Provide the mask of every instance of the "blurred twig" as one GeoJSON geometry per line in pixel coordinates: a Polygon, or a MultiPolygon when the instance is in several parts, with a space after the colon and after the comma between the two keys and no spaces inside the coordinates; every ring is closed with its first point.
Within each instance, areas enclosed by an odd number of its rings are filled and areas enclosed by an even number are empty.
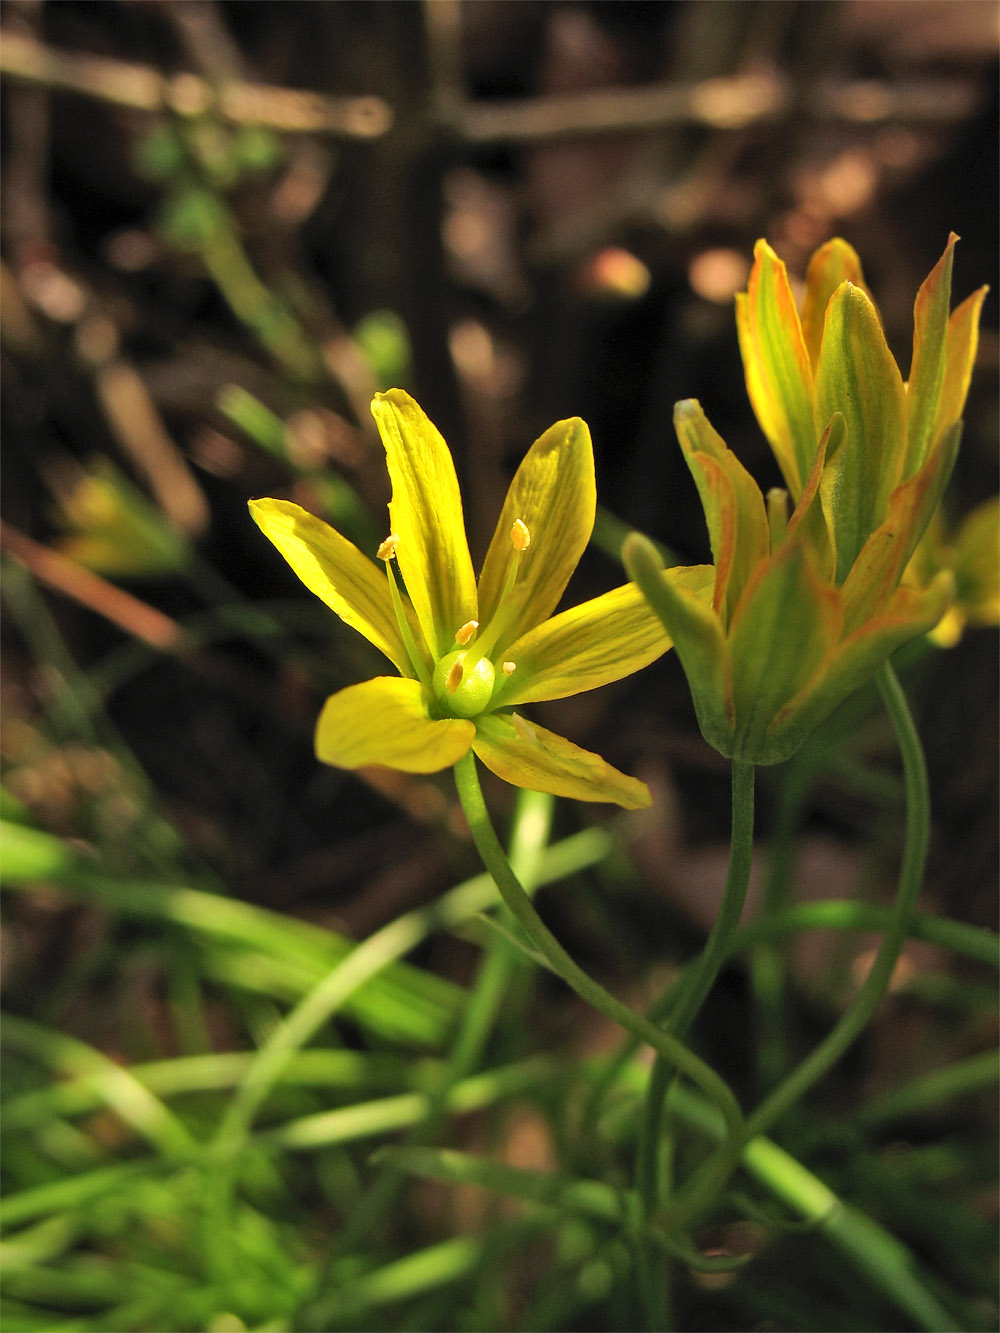
{"type": "Polygon", "coordinates": [[[22,34],[5,29],[0,47],[0,72],[27,83],[90,97],[112,104],[150,112],[170,111],[185,117],[201,116],[210,110],[232,124],[261,126],[288,134],[321,134],[351,139],[368,140],[381,137],[390,129],[394,115],[385,100],[374,96],[332,97],[312,92],[234,80],[216,88],[206,80],[189,72],[167,77],[148,66],[56,50],[22,34]]]}
{"type": "Polygon", "coordinates": [[[456,107],[448,127],[467,143],[534,142],[690,125],[719,130],[741,129],[756,123],[777,122],[802,115],[819,120],[878,125],[890,121],[946,123],[960,121],[974,110],[979,96],[973,84],[956,80],[916,81],[892,84],[883,81],[827,82],[810,85],[807,99],[795,98],[791,82],[777,75],[759,73],[707,79],[691,86],[678,84],[617,88],[493,103],[483,102],[456,107]]]}

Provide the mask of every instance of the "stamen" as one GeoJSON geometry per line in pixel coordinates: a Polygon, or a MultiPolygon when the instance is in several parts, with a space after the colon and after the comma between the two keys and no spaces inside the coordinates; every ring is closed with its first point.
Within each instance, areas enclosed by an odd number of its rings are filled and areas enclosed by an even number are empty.
{"type": "Polygon", "coordinates": [[[447,691],[453,694],[461,683],[464,673],[462,663],[456,662],[452,667],[446,679],[445,683],[447,691]]]}
{"type": "Polygon", "coordinates": [[[518,552],[526,551],[530,545],[531,541],[531,537],[530,532],[526,524],[519,518],[515,520],[510,533],[510,538],[515,548],[518,552]]]}
{"type": "Polygon", "coordinates": [[[504,661],[502,665],[502,669],[505,675],[509,677],[513,674],[516,669],[516,663],[512,661],[504,661]]]}
{"type": "Polygon", "coordinates": [[[767,513],[770,535],[770,548],[772,553],[776,552],[785,540],[788,524],[788,494],[786,490],[775,486],[767,492],[766,501],[767,513]]]}
{"type": "Polygon", "coordinates": [[[377,558],[384,561],[391,560],[394,556],[400,539],[398,535],[391,532],[380,544],[377,551],[377,558]]]}
{"type": "Polygon", "coordinates": [[[406,653],[413,668],[414,675],[424,686],[430,686],[433,680],[427,666],[425,658],[420,652],[415,641],[393,570],[392,557],[399,539],[395,534],[391,534],[380,546],[379,551],[380,556],[384,561],[395,618],[406,653]],[[391,542],[391,547],[386,555],[382,555],[383,548],[387,548],[391,542]]]}
{"type": "Polygon", "coordinates": [[[511,721],[518,735],[522,740],[533,741],[536,739],[536,734],[534,729],[530,723],[520,715],[514,712],[511,716],[511,721]]]}
{"type": "Polygon", "coordinates": [[[470,620],[461,626],[455,635],[455,640],[460,646],[464,647],[469,644],[479,626],[479,622],[475,620],[470,620]]]}

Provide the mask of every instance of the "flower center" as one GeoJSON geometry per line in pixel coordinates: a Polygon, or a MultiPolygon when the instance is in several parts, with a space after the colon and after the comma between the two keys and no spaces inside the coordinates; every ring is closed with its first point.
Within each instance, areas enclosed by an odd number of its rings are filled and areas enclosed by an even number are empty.
{"type": "Polygon", "coordinates": [[[511,676],[516,669],[516,662],[507,660],[495,665],[491,657],[497,643],[516,613],[516,606],[510,596],[515,585],[522,555],[530,547],[531,535],[525,523],[518,518],[511,527],[510,538],[514,553],[494,615],[484,628],[475,620],[469,620],[455,631],[454,640],[456,647],[437,661],[429,678],[426,665],[413,640],[402,599],[391,566],[399,539],[391,533],[379,547],[378,555],[385,563],[397,621],[408,655],[421,682],[429,686],[438,704],[447,715],[472,719],[487,710],[496,688],[498,668],[502,671],[501,681],[511,676]]]}

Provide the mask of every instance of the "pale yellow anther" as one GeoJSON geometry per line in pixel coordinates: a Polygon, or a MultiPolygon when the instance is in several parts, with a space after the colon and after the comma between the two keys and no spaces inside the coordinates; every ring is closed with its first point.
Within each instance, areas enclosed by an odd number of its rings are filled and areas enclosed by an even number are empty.
{"type": "Polygon", "coordinates": [[[511,720],[516,732],[522,740],[533,741],[536,739],[536,734],[534,729],[530,723],[520,715],[513,713],[511,716],[511,720]]]}
{"type": "Polygon", "coordinates": [[[530,545],[531,537],[528,526],[519,518],[514,521],[511,531],[510,536],[513,545],[517,551],[522,552],[527,550],[530,545]]]}
{"type": "Polygon", "coordinates": [[[377,558],[384,561],[390,560],[394,557],[399,540],[398,534],[391,533],[380,544],[377,551],[377,558]]]}
{"type": "Polygon", "coordinates": [[[445,686],[449,693],[454,693],[460,684],[463,678],[463,665],[456,661],[449,672],[445,682],[445,686]]]}
{"type": "Polygon", "coordinates": [[[516,669],[516,663],[512,661],[505,661],[502,665],[502,669],[504,673],[508,677],[513,674],[516,669]]]}
{"type": "Polygon", "coordinates": [[[466,646],[474,636],[479,626],[479,622],[475,620],[470,620],[461,626],[455,635],[455,641],[462,647],[466,646]]]}

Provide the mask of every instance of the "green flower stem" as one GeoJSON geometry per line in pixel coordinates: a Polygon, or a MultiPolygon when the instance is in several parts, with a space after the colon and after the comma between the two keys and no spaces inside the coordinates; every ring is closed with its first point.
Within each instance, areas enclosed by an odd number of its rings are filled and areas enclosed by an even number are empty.
{"type": "Polygon", "coordinates": [[[511,914],[552,968],[582,999],[649,1045],[701,1088],[717,1107],[724,1118],[730,1143],[742,1144],[743,1117],[735,1097],[722,1079],[677,1039],[632,1010],[603,988],[575,963],[544,924],[512,869],[492,826],[479,783],[474,756],[471,751],[454,766],[457,790],[475,845],[511,914]]]}
{"type": "MultiPolygon", "coordinates": [[[[930,808],[926,766],[920,740],[901,687],[891,666],[887,662],[875,676],[895,733],[902,760],[906,806],[906,833],[897,893],[878,955],[859,993],[829,1034],[791,1074],[784,1079],[745,1122],[746,1141],[763,1133],[825,1076],[864,1030],[886,993],[910,927],[923,876],[929,838],[930,808]]],[[[665,1226],[674,1230],[702,1212],[723,1186],[741,1154],[739,1145],[726,1144],[688,1180],[659,1220],[665,1226]]]]}
{"type": "MultiPolygon", "coordinates": [[[[669,1034],[684,1040],[731,950],[731,940],[739,924],[749,883],[753,838],[754,804],[754,765],[734,760],[732,764],[732,802],[730,855],[723,900],[701,955],[685,973],[664,1028],[669,1034]]],[[[676,1064],[658,1053],[651,1071],[639,1133],[636,1164],[636,1182],[644,1217],[649,1217],[658,1204],[664,1162],[662,1125],[665,1099],[676,1064]]],[[[647,1303],[653,1327],[661,1327],[665,1321],[664,1300],[652,1289],[647,1292],[647,1303]]],[[[651,1276],[657,1269],[647,1255],[646,1273],[651,1276]]],[[[663,1284],[654,1280],[651,1288],[661,1288],[663,1284]]],[[[657,1270],[666,1271],[661,1262],[657,1270]]]]}

